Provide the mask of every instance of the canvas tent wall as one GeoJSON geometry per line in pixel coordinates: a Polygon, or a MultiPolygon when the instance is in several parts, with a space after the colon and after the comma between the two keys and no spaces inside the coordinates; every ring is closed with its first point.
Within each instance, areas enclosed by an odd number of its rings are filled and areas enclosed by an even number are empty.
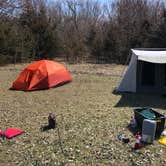
{"type": "Polygon", "coordinates": [[[151,49],[146,48],[148,49],[131,49],[132,53],[132,54],[129,65],[117,89],[118,92],[161,92],[165,91],[166,83],[166,49],[155,49],[149,48],[151,49]]]}

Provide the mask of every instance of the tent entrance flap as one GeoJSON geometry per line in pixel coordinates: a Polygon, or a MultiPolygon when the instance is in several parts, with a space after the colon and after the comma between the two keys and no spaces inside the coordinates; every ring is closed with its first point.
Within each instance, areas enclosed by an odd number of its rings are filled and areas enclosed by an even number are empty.
{"type": "Polygon", "coordinates": [[[166,65],[164,64],[159,64],[146,62],[142,61],[138,61],[137,70],[137,92],[145,92],[160,93],[164,93],[165,89],[166,79],[166,65]]]}
{"type": "Polygon", "coordinates": [[[164,89],[166,86],[166,64],[164,64],[164,89]]]}
{"type": "Polygon", "coordinates": [[[141,83],[143,86],[154,86],[155,82],[155,65],[154,63],[144,62],[142,64],[142,69],[141,76],[142,74],[141,83]]]}

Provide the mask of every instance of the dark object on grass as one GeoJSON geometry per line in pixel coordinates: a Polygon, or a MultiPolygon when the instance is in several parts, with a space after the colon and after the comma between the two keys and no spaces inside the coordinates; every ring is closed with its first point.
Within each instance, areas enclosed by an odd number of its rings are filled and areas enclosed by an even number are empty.
{"type": "Polygon", "coordinates": [[[129,126],[134,129],[135,128],[137,127],[137,123],[135,118],[131,117],[131,119],[129,123],[129,126]]]}
{"type": "Polygon", "coordinates": [[[119,134],[118,137],[118,139],[124,143],[127,143],[131,140],[129,138],[124,136],[123,134],[119,134]]]}
{"type": "Polygon", "coordinates": [[[139,128],[140,127],[142,130],[142,127],[144,119],[147,119],[156,121],[157,124],[156,129],[155,138],[159,138],[163,130],[164,130],[165,120],[166,117],[163,115],[159,113],[151,108],[141,107],[137,107],[139,108],[135,108],[134,111],[134,117],[136,120],[139,128]]]}
{"type": "Polygon", "coordinates": [[[51,113],[50,113],[48,117],[48,121],[50,128],[54,129],[56,127],[56,123],[55,114],[51,113]]]}
{"type": "Polygon", "coordinates": [[[56,127],[56,119],[55,114],[51,113],[50,113],[48,117],[48,125],[42,127],[41,130],[44,131],[51,129],[55,129],[56,127]]]}

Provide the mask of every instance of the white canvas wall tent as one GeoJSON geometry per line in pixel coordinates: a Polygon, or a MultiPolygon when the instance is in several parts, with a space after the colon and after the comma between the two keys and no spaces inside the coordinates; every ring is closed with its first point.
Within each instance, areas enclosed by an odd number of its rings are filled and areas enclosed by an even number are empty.
{"type": "Polygon", "coordinates": [[[117,89],[116,88],[117,92],[143,92],[162,93],[166,92],[166,49],[162,48],[141,48],[137,49],[131,49],[132,53],[132,54],[129,65],[117,89]]]}

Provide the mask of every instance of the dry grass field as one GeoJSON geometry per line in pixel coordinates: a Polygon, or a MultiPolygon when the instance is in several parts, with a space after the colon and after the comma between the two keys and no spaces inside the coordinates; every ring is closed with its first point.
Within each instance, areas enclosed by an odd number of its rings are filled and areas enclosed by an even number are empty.
{"type": "Polygon", "coordinates": [[[14,66],[12,65],[0,67],[0,130],[10,127],[15,127],[24,130],[25,133],[10,140],[0,138],[0,165],[5,166],[11,166],[52,165],[81,166],[130,165],[166,165],[166,147],[162,146],[156,141],[151,145],[144,147],[137,151],[132,151],[135,141],[135,139],[132,134],[127,128],[127,126],[133,113],[133,107],[142,106],[148,106],[153,108],[166,115],[166,97],[151,95],[132,94],[116,95],[112,93],[114,89],[118,84],[123,66],[113,65],[81,64],[73,65],[65,64],[71,72],[73,79],[71,83],[55,88],[47,90],[35,91],[31,92],[15,91],[9,90],[13,80],[17,77],[20,72],[27,64],[14,66]],[[50,112],[55,113],[59,129],[51,130],[44,132],[39,131],[41,126],[47,124],[47,117],[50,112]],[[119,133],[123,133],[130,138],[129,144],[124,144],[116,138],[119,133]]]}

